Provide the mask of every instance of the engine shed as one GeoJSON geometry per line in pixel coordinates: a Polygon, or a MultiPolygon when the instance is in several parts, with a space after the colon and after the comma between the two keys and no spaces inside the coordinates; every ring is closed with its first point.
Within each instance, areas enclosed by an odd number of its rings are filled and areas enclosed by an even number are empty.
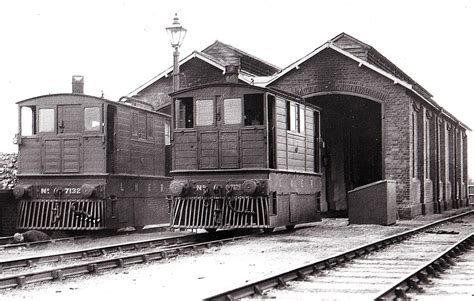
{"type": "MultiPolygon", "coordinates": [[[[351,190],[384,180],[395,181],[396,207],[400,218],[411,218],[424,214],[438,213],[453,208],[468,206],[467,143],[467,133],[471,129],[433,100],[433,95],[374,48],[367,44],[345,33],[341,33],[285,68],[280,68],[230,45],[217,41],[201,51],[195,51],[180,61],[181,87],[188,88],[205,84],[226,82],[226,65],[239,65],[238,83],[275,89],[300,96],[307,103],[321,108],[321,164],[322,184],[320,208],[322,212],[345,212],[348,208],[348,195],[351,190]]],[[[129,94],[151,104],[158,108],[170,108],[171,98],[167,94],[172,91],[171,68],[164,71],[129,94]]]]}

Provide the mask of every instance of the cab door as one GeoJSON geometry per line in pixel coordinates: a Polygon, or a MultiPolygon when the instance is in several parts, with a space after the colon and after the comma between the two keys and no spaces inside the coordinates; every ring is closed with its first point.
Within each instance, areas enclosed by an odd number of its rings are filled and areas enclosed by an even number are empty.
{"type": "Polygon", "coordinates": [[[82,113],[80,105],[58,105],[58,134],[63,134],[80,133],[82,130],[82,113]]]}
{"type": "Polygon", "coordinates": [[[58,136],[60,137],[61,161],[62,173],[76,173],[80,171],[80,134],[83,130],[82,117],[82,110],[81,105],[58,105],[58,115],[57,122],[58,136]]]}

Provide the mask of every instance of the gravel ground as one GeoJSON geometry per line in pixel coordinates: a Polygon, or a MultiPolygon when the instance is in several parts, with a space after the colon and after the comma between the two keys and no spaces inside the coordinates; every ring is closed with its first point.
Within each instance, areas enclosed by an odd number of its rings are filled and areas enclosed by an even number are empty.
{"type": "MultiPolygon", "coordinates": [[[[94,275],[57,282],[29,286],[23,289],[8,289],[0,292],[0,300],[96,300],[104,298],[111,300],[149,299],[160,300],[199,300],[250,281],[254,281],[266,276],[285,271],[293,267],[303,265],[381,238],[414,228],[430,222],[461,211],[457,210],[418,218],[407,221],[398,221],[394,226],[364,225],[348,225],[348,220],[344,218],[324,219],[319,223],[297,226],[294,231],[279,231],[271,235],[263,235],[256,238],[239,240],[219,247],[214,247],[198,252],[144,265],[136,265],[122,269],[117,269],[94,275]]],[[[102,239],[100,243],[115,243],[117,238],[102,239]]],[[[137,239],[140,235],[131,235],[122,239],[137,239]]],[[[169,233],[163,233],[159,235],[174,235],[169,233]]],[[[50,251],[56,249],[48,247],[50,251]]]]}

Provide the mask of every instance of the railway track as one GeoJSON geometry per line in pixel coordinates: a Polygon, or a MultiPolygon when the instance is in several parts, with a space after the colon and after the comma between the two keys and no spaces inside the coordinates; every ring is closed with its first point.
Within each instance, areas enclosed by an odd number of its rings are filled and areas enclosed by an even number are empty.
{"type": "Polygon", "coordinates": [[[474,289],[473,285],[474,273],[474,233],[471,233],[461,240],[452,245],[451,247],[441,253],[428,263],[417,269],[406,277],[404,276],[374,299],[379,300],[416,299],[424,298],[422,296],[435,296],[439,299],[445,299],[460,300],[474,297],[474,289]]]}
{"type": "Polygon", "coordinates": [[[232,300],[264,296],[268,298],[287,299],[339,299],[343,300],[364,299],[362,300],[383,298],[379,296],[389,288],[399,288],[400,279],[408,279],[415,272],[438,257],[440,253],[444,252],[457,243],[464,237],[474,232],[474,210],[448,218],[368,244],[334,256],[276,275],[206,298],[205,300],[232,300]]]}
{"type": "Polygon", "coordinates": [[[138,242],[114,244],[74,251],[64,252],[41,256],[33,256],[10,260],[0,261],[0,289],[23,287],[30,284],[47,281],[60,280],[71,277],[98,272],[115,268],[121,268],[134,264],[138,264],[177,256],[186,252],[193,251],[242,238],[249,234],[236,235],[234,231],[220,231],[214,234],[207,233],[183,236],[144,240],[138,242]],[[104,259],[96,259],[100,256],[104,259]]]}

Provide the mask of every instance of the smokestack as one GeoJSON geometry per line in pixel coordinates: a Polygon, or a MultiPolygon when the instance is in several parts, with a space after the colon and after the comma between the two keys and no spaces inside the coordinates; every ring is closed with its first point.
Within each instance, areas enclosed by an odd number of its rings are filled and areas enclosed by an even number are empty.
{"type": "Polygon", "coordinates": [[[239,68],[238,65],[227,65],[225,68],[225,82],[228,83],[238,83],[239,68]]]}
{"type": "Polygon", "coordinates": [[[84,94],[84,77],[81,75],[75,75],[73,76],[72,77],[72,93],[83,94],[84,94]]]}

